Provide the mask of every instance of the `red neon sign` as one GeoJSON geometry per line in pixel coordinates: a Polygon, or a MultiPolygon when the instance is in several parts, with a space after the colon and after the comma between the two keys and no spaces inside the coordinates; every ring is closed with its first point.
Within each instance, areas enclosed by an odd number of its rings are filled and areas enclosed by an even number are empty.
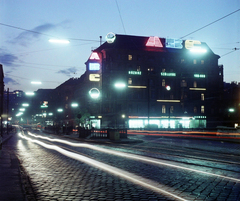
{"type": "Polygon", "coordinates": [[[89,59],[92,60],[100,60],[100,59],[97,52],[92,52],[92,53],[89,59]]]}
{"type": "Polygon", "coordinates": [[[161,42],[159,37],[155,36],[153,37],[152,35],[150,38],[149,36],[148,42],[147,40],[146,46],[153,47],[163,47],[162,43],[161,42]]]}

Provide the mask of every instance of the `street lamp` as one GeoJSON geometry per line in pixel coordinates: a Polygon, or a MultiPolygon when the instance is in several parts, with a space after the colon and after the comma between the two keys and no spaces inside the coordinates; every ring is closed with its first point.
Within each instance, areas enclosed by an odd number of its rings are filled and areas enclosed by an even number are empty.
{"type": "Polygon", "coordinates": [[[75,108],[78,107],[78,103],[73,103],[72,102],[71,107],[75,108]]]}

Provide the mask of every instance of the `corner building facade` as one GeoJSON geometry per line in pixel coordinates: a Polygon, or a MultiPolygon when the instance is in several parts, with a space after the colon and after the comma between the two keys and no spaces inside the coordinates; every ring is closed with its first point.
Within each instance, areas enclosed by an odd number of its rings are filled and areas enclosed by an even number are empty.
{"type": "Polygon", "coordinates": [[[91,121],[97,127],[112,127],[145,128],[149,125],[157,129],[166,128],[178,129],[185,128],[203,128],[216,126],[221,119],[221,106],[223,91],[223,66],[218,65],[219,56],[214,54],[207,44],[203,42],[192,40],[186,40],[167,38],[134,36],[128,35],[116,35],[111,33],[106,36],[106,42],[93,51],[86,63],[87,84],[85,89],[88,93],[88,105],[91,111],[91,121]]]}

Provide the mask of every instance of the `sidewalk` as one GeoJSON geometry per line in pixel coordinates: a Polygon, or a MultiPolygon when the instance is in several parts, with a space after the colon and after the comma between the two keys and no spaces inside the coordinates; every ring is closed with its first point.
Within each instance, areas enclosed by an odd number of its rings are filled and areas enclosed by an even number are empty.
{"type": "Polygon", "coordinates": [[[7,146],[6,147],[7,141],[16,133],[12,133],[8,134],[4,134],[3,137],[3,145],[1,150],[0,151],[0,201],[6,201],[10,200],[25,201],[27,200],[25,194],[23,190],[22,183],[20,167],[20,164],[18,159],[13,150],[7,146]]]}

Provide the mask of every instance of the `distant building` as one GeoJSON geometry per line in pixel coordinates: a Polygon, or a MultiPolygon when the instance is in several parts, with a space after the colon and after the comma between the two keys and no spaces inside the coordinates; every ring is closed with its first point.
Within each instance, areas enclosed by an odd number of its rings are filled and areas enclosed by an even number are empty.
{"type": "Polygon", "coordinates": [[[3,132],[2,127],[3,129],[2,124],[3,118],[4,102],[4,78],[3,67],[0,63],[0,119],[1,117],[0,121],[1,131],[1,136],[2,134],[2,130],[3,132]]]}
{"type": "Polygon", "coordinates": [[[223,109],[224,115],[224,120],[222,124],[223,126],[234,127],[240,126],[240,81],[239,83],[235,82],[230,82],[232,83],[224,83],[224,111],[223,109]]]}
{"type": "Polygon", "coordinates": [[[186,40],[167,38],[134,36],[126,35],[116,35],[111,33],[106,36],[106,42],[93,51],[86,63],[85,81],[78,90],[82,92],[81,99],[84,103],[82,106],[88,108],[91,114],[91,121],[94,125],[106,127],[117,127],[144,128],[151,124],[159,129],[164,128],[197,128],[216,127],[221,120],[222,115],[223,85],[223,66],[218,65],[219,56],[213,53],[206,43],[194,40],[186,40]]]}

